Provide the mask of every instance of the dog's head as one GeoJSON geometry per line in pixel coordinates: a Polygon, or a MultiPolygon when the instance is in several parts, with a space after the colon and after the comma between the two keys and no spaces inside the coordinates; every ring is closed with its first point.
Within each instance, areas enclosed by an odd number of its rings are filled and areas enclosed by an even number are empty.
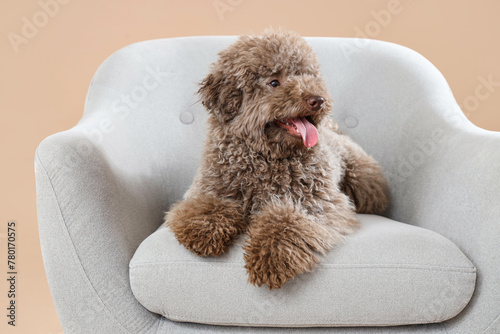
{"type": "Polygon", "coordinates": [[[281,31],[270,31],[261,36],[242,36],[236,42],[220,53],[218,61],[213,65],[209,74],[202,82],[199,91],[203,105],[208,109],[212,117],[212,123],[219,127],[226,135],[235,136],[260,152],[280,152],[284,154],[298,150],[315,146],[319,139],[318,131],[321,127],[322,120],[331,112],[332,100],[320,75],[318,61],[312,49],[303,38],[293,33],[281,31]]]}

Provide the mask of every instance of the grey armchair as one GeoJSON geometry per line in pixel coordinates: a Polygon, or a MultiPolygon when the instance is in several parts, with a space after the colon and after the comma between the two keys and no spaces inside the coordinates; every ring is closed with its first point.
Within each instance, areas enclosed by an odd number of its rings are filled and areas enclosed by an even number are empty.
{"type": "MultiPolygon", "coordinates": [[[[477,128],[464,117],[445,80],[436,68],[420,55],[404,47],[384,42],[334,38],[309,38],[308,41],[318,54],[324,78],[335,101],[333,116],[343,132],[349,135],[380,162],[389,181],[393,203],[385,215],[403,229],[409,224],[415,233],[430,233],[463,254],[463,263],[472,263],[475,267],[466,268],[468,280],[465,301],[454,310],[458,315],[443,322],[402,326],[327,327],[323,324],[309,323],[300,328],[273,327],[273,323],[261,328],[249,321],[250,327],[201,324],[194,320],[173,321],[151,312],[138,302],[132,291],[129,276],[129,264],[140,244],[157,230],[162,233],[162,213],[181,197],[190,184],[197,168],[203,143],[205,111],[196,101],[197,82],[207,73],[209,64],[215,60],[217,52],[233,41],[235,37],[192,37],[141,42],[121,49],[108,58],[98,70],[90,86],[82,119],[74,128],[46,138],[38,147],[35,159],[38,217],[43,257],[53,299],[65,333],[373,333],[500,333],[500,134],[477,128]]],[[[139,291],[144,300],[156,298],[154,289],[139,291]]],[[[448,308],[446,298],[436,293],[438,303],[431,307],[448,308]]],[[[432,286],[441,291],[439,280],[432,286]]]]}

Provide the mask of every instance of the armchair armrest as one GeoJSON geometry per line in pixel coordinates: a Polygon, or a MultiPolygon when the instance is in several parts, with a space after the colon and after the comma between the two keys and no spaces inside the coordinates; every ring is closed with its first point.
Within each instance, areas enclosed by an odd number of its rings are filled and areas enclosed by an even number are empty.
{"type": "Polygon", "coordinates": [[[158,203],[150,202],[143,186],[138,186],[133,177],[122,175],[119,169],[113,168],[105,153],[76,128],[54,135],[44,140],[37,149],[35,160],[35,168],[37,184],[37,200],[39,227],[44,262],[51,291],[65,333],[147,333],[156,331],[158,317],[145,309],[134,299],[130,288],[128,274],[128,264],[140,242],[156,229],[161,223],[162,208],[150,207],[158,203]]]}
{"type": "MultiPolygon", "coordinates": [[[[456,243],[478,269],[477,288],[471,302],[460,315],[444,324],[449,332],[494,333],[500,331],[500,286],[498,282],[500,278],[500,168],[500,133],[483,130],[470,123],[463,114],[456,102],[448,85],[439,71],[427,60],[416,52],[401,46],[378,41],[369,43],[360,53],[351,55],[352,72],[348,73],[350,79],[333,86],[334,99],[339,102],[334,109],[334,118],[339,121],[340,129],[349,135],[380,162],[388,179],[392,203],[386,214],[391,219],[415,225],[438,232],[456,243]]],[[[444,291],[442,296],[437,296],[437,303],[446,303],[446,296],[444,291]]]]}
{"type": "MultiPolygon", "coordinates": [[[[459,117],[454,119],[443,110],[433,119],[427,116],[428,126],[418,127],[399,144],[403,147],[399,152],[402,158],[393,166],[387,168],[391,185],[393,202],[388,215],[394,219],[423,227],[438,232],[453,241],[469,258],[477,268],[478,272],[477,288],[470,305],[458,316],[445,324],[451,327],[458,326],[462,329],[467,328],[471,332],[497,333],[500,329],[499,312],[500,289],[498,282],[500,275],[500,210],[500,133],[492,132],[477,128],[462,116],[460,109],[450,101],[450,109],[455,111],[459,117]]],[[[447,302],[444,293],[439,302],[447,302]]]]}

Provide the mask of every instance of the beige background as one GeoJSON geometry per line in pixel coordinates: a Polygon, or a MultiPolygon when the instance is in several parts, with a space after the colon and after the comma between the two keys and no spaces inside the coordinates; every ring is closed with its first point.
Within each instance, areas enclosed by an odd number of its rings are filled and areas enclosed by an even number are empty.
{"type": "MultiPolygon", "coordinates": [[[[141,1],[117,0],[60,0],[59,9],[49,6],[52,16],[44,15],[38,0],[1,1],[0,6],[0,142],[1,171],[0,176],[0,296],[0,333],[62,333],[47,285],[39,246],[36,213],[33,162],[35,148],[44,137],[72,126],[80,119],[88,85],[99,64],[114,51],[133,42],[158,38],[195,35],[228,35],[257,33],[270,26],[282,26],[296,31],[305,36],[356,36],[361,31],[373,38],[403,44],[421,53],[437,66],[448,80],[457,100],[473,124],[491,130],[500,131],[500,84],[488,88],[481,83],[482,79],[500,82],[500,0],[471,1],[460,0],[438,1],[433,0],[301,1],[279,0],[267,1],[235,0],[177,1],[159,0],[141,1]],[[18,227],[18,292],[17,327],[6,326],[6,255],[5,234],[8,220],[16,220],[18,227]],[[35,21],[40,27],[31,30],[22,27],[35,21]],[[11,43],[14,33],[23,44],[11,43]],[[390,17],[379,14],[389,10],[393,11],[390,17]],[[384,18],[383,25],[376,21],[384,18]]],[[[40,0],[45,4],[56,0],[40,0]]]]}

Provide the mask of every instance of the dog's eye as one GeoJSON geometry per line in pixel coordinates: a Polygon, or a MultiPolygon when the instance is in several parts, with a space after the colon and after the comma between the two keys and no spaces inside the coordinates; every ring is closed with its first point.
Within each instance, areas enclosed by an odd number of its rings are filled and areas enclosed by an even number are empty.
{"type": "Polygon", "coordinates": [[[273,80],[268,84],[274,88],[278,87],[279,85],[280,87],[280,82],[277,80],[273,80]]]}

